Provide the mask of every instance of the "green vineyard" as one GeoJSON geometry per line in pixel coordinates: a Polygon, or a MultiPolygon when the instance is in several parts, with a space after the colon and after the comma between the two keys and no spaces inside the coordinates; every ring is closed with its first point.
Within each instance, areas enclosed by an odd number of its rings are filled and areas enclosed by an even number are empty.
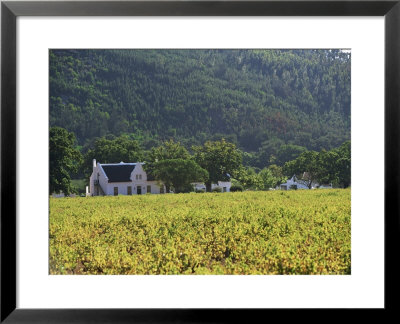
{"type": "Polygon", "coordinates": [[[105,197],[71,198],[50,198],[49,245],[49,274],[140,274],[347,274],[351,274],[351,189],[333,189],[328,190],[255,191],[228,193],[203,193],[105,197]]]}

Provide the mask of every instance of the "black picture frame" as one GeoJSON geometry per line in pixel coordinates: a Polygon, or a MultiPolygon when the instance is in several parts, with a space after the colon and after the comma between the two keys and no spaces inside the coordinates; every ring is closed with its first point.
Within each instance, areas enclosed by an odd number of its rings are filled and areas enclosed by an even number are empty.
{"type": "Polygon", "coordinates": [[[78,323],[185,322],[235,322],[239,315],[245,315],[248,319],[263,316],[266,309],[207,309],[24,309],[16,308],[17,293],[16,288],[16,212],[17,208],[16,185],[16,41],[16,17],[21,16],[384,16],[385,20],[385,186],[385,305],[384,312],[395,311],[397,306],[396,299],[399,280],[395,270],[395,262],[398,256],[400,220],[399,215],[400,198],[399,191],[400,177],[399,168],[400,144],[399,140],[400,116],[400,0],[388,1],[292,1],[263,0],[259,1],[77,1],[1,1],[1,242],[1,306],[0,321],[6,323],[78,323]]]}

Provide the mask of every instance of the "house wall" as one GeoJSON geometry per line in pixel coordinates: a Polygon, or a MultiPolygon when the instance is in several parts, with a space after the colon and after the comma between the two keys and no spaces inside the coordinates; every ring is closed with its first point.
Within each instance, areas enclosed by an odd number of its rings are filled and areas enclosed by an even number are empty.
{"type": "Polygon", "coordinates": [[[319,189],[332,189],[333,188],[332,184],[327,185],[329,184],[324,184],[320,186],[319,189]]]}
{"type": "Polygon", "coordinates": [[[108,179],[105,174],[104,170],[102,168],[99,164],[95,164],[97,165],[93,166],[93,171],[90,177],[89,186],[89,193],[92,197],[93,196],[97,195],[96,190],[95,192],[94,180],[99,180],[100,185],[104,192],[108,192],[106,191],[108,183],[108,179]],[[99,173],[99,177],[97,176],[99,173]]]}
{"type": "Polygon", "coordinates": [[[195,190],[206,190],[206,187],[204,183],[192,183],[192,186],[193,184],[195,190]]]}
{"type": "Polygon", "coordinates": [[[293,180],[293,176],[292,178],[287,181],[287,182],[280,185],[281,190],[291,190],[290,186],[295,185],[297,186],[297,189],[310,189],[305,185],[303,184],[293,180]]]}
{"type": "Polygon", "coordinates": [[[137,188],[140,187],[141,187],[141,194],[146,194],[147,192],[147,181],[137,181],[139,182],[133,181],[133,194],[137,194],[137,188]]]}
{"type": "MultiPolygon", "coordinates": [[[[151,192],[149,193],[156,194],[160,194],[160,186],[157,181],[147,181],[147,183],[146,188],[148,184],[149,185],[151,186],[151,192]]],[[[164,193],[166,193],[166,189],[164,185],[163,188],[164,186],[164,193]]]]}
{"type": "MultiPolygon", "coordinates": [[[[220,187],[222,190],[225,186],[226,188],[226,192],[230,192],[231,184],[231,182],[226,182],[218,181],[218,184],[213,183],[211,186],[211,189],[213,189],[217,187],[220,187]]],[[[195,191],[196,190],[206,190],[206,187],[204,183],[193,183],[195,191]]]]}
{"type": "MultiPolygon", "coordinates": [[[[138,181],[133,181],[131,182],[109,183],[107,185],[107,192],[106,190],[107,195],[114,195],[114,187],[118,187],[118,194],[121,195],[127,195],[128,193],[128,186],[132,186],[132,195],[138,194],[137,193],[137,187],[141,187],[141,194],[151,193],[152,194],[160,194],[160,187],[156,181],[144,181],[136,182],[138,181]],[[147,192],[147,186],[149,185],[151,186],[150,191],[151,192],[147,192]]],[[[165,185],[164,187],[164,193],[165,191],[165,185]]]]}
{"type": "Polygon", "coordinates": [[[217,186],[221,188],[222,190],[225,187],[226,188],[226,192],[230,192],[231,184],[231,182],[225,182],[219,181],[217,186]]]}
{"type": "Polygon", "coordinates": [[[118,189],[118,195],[127,195],[128,193],[128,186],[131,186],[132,188],[132,194],[136,194],[136,187],[133,182],[114,182],[110,183],[107,183],[105,192],[107,196],[108,195],[113,196],[114,194],[114,188],[117,187],[118,189]]]}
{"type": "Polygon", "coordinates": [[[54,198],[64,198],[65,196],[66,195],[62,192],[58,193],[57,195],[57,193],[53,193],[51,196],[54,198]]]}
{"type": "Polygon", "coordinates": [[[142,165],[138,163],[135,167],[131,174],[131,180],[133,181],[137,181],[140,183],[146,182],[147,180],[147,175],[145,171],[143,169],[142,165]],[[137,175],[138,177],[138,178],[136,177],[137,175]]]}
{"type": "Polygon", "coordinates": [[[99,183],[104,192],[107,194],[107,192],[108,178],[107,178],[105,173],[101,165],[97,164],[96,171],[97,172],[99,173],[99,183]]]}
{"type": "Polygon", "coordinates": [[[94,192],[94,174],[92,171],[92,173],[89,180],[89,195],[92,196],[94,192]]]}

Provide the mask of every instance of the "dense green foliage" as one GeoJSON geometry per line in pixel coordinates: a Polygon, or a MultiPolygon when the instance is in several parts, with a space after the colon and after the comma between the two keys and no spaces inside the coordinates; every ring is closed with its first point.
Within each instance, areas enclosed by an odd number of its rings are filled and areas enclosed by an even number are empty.
{"type": "Polygon", "coordinates": [[[150,151],[148,152],[146,162],[155,162],[168,159],[187,159],[191,158],[191,156],[187,149],[180,143],[174,141],[171,139],[167,141],[156,147],[152,147],[150,151]]]}
{"type": "Polygon", "coordinates": [[[168,192],[169,185],[173,187],[175,193],[179,193],[191,191],[191,183],[196,182],[203,182],[208,180],[209,176],[207,171],[199,166],[196,162],[191,159],[166,159],[156,162],[154,165],[153,173],[155,178],[163,182],[166,186],[168,192]]]}
{"type": "Polygon", "coordinates": [[[231,179],[233,185],[242,187],[244,189],[249,190],[268,190],[277,186],[286,181],[289,176],[284,176],[282,168],[276,165],[271,165],[268,167],[264,168],[257,173],[255,169],[251,167],[240,167],[238,171],[234,174],[234,178],[231,179]]]}
{"type": "Polygon", "coordinates": [[[80,145],[87,149],[96,137],[127,134],[138,140],[144,149],[149,149],[170,138],[181,142],[188,150],[193,145],[201,145],[208,140],[219,140],[223,138],[237,145],[245,153],[243,159],[244,165],[262,168],[271,164],[282,165],[306,149],[318,151],[337,147],[350,138],[350,54],[335,50],[50,50],[50,125],[62,127],[75,134],[80,145]]]}
{"type": "Polygon", "coordinates": [[[321,184],[332,183],[336,185],[336,186],[347,187],[351,184],[351,145],[349,141],[342,144],[339,148],[328,151],[324,150],[320,152],[310,151],[303,152],[295,159],[284,164],[284,171],[288,176],[293,175],[297,175],[298,179],[310,188],[313,182],[317,182],[321,184]]]}
{"type": "Polygon", "coordinates": [[[288,192],[275,191],[265,192],[240,192],[219,194],[207,193],[202,194],[154,195],[82,198],[50,199],[50,255],[49,260],[50,274],[351,274],[351,217],[350,189],[321,190],[300,190],[288,192]]]}
{"type": "Polygon", "coordinates": [[[231,176],[235,174],[240,168],[242,161],[242,156],[240,152],[236,147],[235,144],[229,143],[223,139],[220,141],[208,141],[202,146],[194,146],[193,149],[195,153],[194,156],[195,161],[203,168],[208,171],[208,177],[205,181],[206,191],[211,192],[211,183],[218,183],[218,181],[229,181],[231,176]]]}
{"type": "Polygon", "coordinates": [[[59,193],[61,190],[65,195],[69,195],[73,190],[71,183],[71,174],[77,171],[82,159],[81,153],[75,148],[76,140],[74,134],[69,132],[62,128],[54,127],[49,130],[49,149],[50,153],[49,160],[49,193],[59,193]]]}

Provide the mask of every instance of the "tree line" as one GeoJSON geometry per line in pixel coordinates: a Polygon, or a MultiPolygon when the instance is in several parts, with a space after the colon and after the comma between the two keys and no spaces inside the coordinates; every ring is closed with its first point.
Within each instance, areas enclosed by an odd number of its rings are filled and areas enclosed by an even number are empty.
{"type": "Polygon", "coordinates": [[[339,147],[328,151],[324,150],[319,152],[298,150],[285,146],[281,148],[282,152],[290,151],[290,160],[280,164],[271,163],[262,169],[246,166],[243,162],[246,156],[235,144],[223,139],[212,141],[207,141],[202,145],[193,145],[190,150],[179,142],[171,139],[149,149],[144,149],[136,139],[126,135],[96,138],[84,153],[77,144],[75,134],[59,127],[51,127],[50,132],[50,193],[63,191],[67,195],[75,191],[71,183],[72,176],[88,179],[92,171],[92,160],[95,159],[101,163],[138,162],[145,162],[144,167],[145,171],[164,184],[168,193],[172,188],[175,193],[189,192],[193,191],[192,182],[205,182],[207,192],[211,192],[211,184],[220,181],[232,181],[232,190],[269,190],[285,182],[287,178],[295,175],[301,180],[306,182],[311,189],[311,182],[326,183],[332,183],[337,187],[348,187],[351,183],[351,152],[350,141],[345,142],[339,147]]]}

